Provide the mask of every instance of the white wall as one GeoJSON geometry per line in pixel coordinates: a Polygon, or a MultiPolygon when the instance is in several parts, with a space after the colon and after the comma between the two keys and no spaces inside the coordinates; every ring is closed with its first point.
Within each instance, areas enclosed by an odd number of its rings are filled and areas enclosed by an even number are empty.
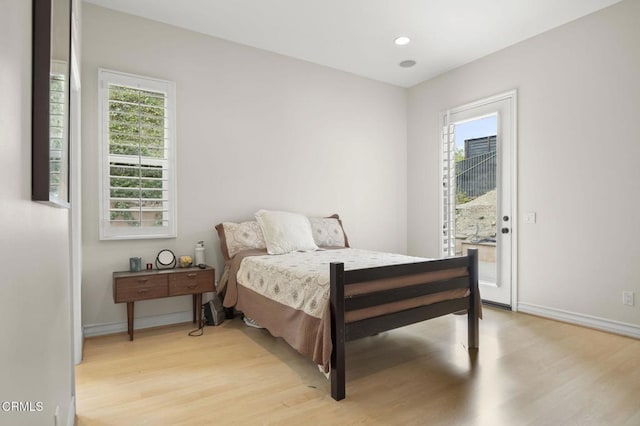
{"type": "MultiPolygon", "coordinates": [[[[193,254],[196,241],[204,239],[208,262],[220,268],[222,264],[218,240],[213,228],[218,222],[248,220],[260,208],[290,210],[312,215],[340,214],[351,242],[357,247],[400,252],[406,252],[406,92],[402,89],[338,71],[84,3],[83,12],[82,92],[83,116],[83,322],[87,328],[97,324],[118,323],[121,328],[126,318],[124,305],[113,305],[111,284],[111,271],[127,269],[129,256],[139,255],[148,263],[161,248],[170,248],[177,254],[193,254]],[[97,67],[102,67],[175,81],[177,86],[178,164],[178,239],[135,241],[98,241],[97,112],[97,67]]],[[[189,311],[192,298],[182,297],[136,303],[136,318],[189,311]]]]}
{"type": "Polygon", "coordinates": [[[4,1],[0,18],[0,83],[0,172],[0,257],[2,261],[2,271],[0,279],[0,369],[0,401],[42,401],[43,412],[12,413],[0,410],[0,424],[22,425],[53,424],[56,405],[60,410],[59,424],[66,425],[73,411],[71,404],[74,391],[71,358],[71,311],[69,269],[69,240],[68,211],[37,203],[31,201],[31,26],[32,15],[31,2],[22,0],[4,1]]]}
{"type": "Polygon", "coordinates": [[[640,207],[640,118],[640,2],[628,0],[486,57],[410,89],[408,95],[408,252],[415,255],[437,256],[438,252],[439,224],[439,113],[449,108],[512,89],[518,89],[519,128],[518,195],[519,263],[518,267],[519,299],[520,306],[540,306],[559,313],[566,311],[582,316],[635,325],[638,334],[640,322],[640,244],[640,219],[637,212],[640,207]],[[621,304],[623,290],[636,291],[636,307],[628,307],[621,304]],[[522,216],[527,211],[537,211],[537,225],[523,225],[522,216]]]}

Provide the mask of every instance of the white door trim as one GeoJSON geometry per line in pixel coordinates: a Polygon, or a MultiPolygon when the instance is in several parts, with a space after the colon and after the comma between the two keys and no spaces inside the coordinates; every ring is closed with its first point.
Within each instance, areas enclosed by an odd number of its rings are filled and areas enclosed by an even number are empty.
{"type": "Polygon", "coordinates": [[[77,365],[82,361],[83,345],[82,319],[81,308],[82,251],[81,189],[81,86],[79,56],[77,49],[78,44],[75,38],[76,31],[74,26],[74,39],[71,46],[71,74],[70,95],[71,99],[70,106],[71,110],[70,119],[70,155],[71,159],[70,168],[70,198],[71,204],[69,220],[70,231],[71,287],[73,355],[73,364],[77,365]]]}
{"type": "MultiPolygon", "coordinates": [[[[518,139],[517,118],[518,114],[517,89],[509,91],[478,100],[459,106],[449,109],[440,113],[440,124],[438,128],[439,133],[444,125],[448,123],[450,115],[504,100],[510,100],[512,108],[510,127],[511,131],[510,137],[512,142],[510,167],[512,185],[509,190],[511,198],[511,271],[511,309],[517,312],[518,300],[518,237],[519,219],[517,194],[518,182],[518,139]]],[[[443,202],[444,197],[442,193],[439,199],[439,228],[442,224],[444,219],[443,216],[444,207],[443,202]]],[[[440,146],[440,151],[439,166],[443,164],[443,157],[442,146],[440,146]]],[[[443,238],[440,238],[439,247],[441,254],[443,251],[443,238]]],[[[441,143],[441,134],[439,134],[437,140],[441,143]]],[[[441,235],[442,230],[439,230],[438,235],[441,235]]]]}

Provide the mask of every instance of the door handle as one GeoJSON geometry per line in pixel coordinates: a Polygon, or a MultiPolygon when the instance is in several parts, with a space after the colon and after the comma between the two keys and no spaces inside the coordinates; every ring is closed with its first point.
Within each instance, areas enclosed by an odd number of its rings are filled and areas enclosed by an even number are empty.
{"type": "Polygon", "coordinates": [[[509,228],[505,227],[501,228],[501,233],[504,234],[508,234],[509,232],[509,228]]]}

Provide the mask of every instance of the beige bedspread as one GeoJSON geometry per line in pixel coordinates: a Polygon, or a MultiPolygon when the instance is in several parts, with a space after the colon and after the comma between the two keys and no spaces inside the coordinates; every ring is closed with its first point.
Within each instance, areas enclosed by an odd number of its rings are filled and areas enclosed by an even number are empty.
{"type": "Polygon", "coordinates": [[[423,261],[427,259],[396,254],[378,252],[349,248],[326,250],[310,252],[293,252],[286,255],[270,255],[247,257],[241,264],[237,274],[237,279],[240,284],[268,298],[317,318],[322,318],[324,306],[328,303],[329,297],[330,262],[343,262],[346,270],[361,269],[365,268],[423,261]]]}

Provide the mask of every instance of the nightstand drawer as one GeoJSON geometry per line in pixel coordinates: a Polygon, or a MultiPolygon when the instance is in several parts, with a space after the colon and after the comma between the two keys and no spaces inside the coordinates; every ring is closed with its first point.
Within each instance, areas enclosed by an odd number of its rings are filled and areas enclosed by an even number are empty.
{"type": "Polygon", "coordinates": [[[114,299],[116,303],[128,301],[133,301],[165,297],[169,296],[167,277],[166,275],[144,275],[137,277],[129,277],[116,279],[114,299]]]}
{"type": "Polygon", "coordinates": [[[188,272],[170,274],[169,279],[169,295],[172,296],[197,293],[210,292],[214,291],[214,270],[205,270],[201,271],[197,270],[192,270],[188,272]]]}

